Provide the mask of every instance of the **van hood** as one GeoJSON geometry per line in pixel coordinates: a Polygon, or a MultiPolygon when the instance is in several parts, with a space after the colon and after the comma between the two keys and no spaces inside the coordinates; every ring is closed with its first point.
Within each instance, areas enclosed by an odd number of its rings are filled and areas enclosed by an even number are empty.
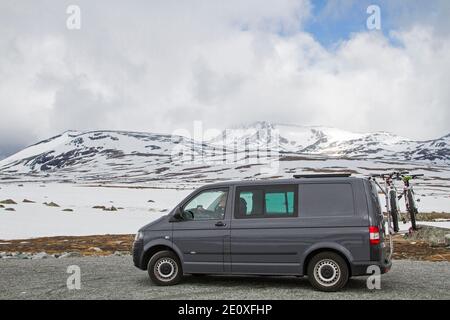
{"type": "Polygon", "coordinates": [[[155,230],[167,230],[168,228],[169,218],[169,214],[167,214],[151,222],[139,229],[139,233],[140,231],[155,230]]]}

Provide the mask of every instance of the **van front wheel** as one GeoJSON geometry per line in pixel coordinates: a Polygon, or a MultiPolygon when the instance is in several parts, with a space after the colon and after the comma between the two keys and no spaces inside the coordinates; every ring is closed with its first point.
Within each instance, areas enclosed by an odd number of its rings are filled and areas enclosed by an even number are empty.
{"type": "Polygon", "coordinates": [[[160,286],[165,286],[174,285],[180,282],[183,274],[181,265],[177,256],[173,252],[169,251],[160,251],[153,255],[149,261],[148,267],[147,271],[152,282],[160,286]]]}
{"type": "Polygon", "coordinates": [[[309,280],[313,287],[321,291],[331,292],[339,290],[345,286],[348,280],[349,272],[347,264],[341,256],[333,252],[321,252],[313,257],[309,262],[307,272],[309,280]]]}

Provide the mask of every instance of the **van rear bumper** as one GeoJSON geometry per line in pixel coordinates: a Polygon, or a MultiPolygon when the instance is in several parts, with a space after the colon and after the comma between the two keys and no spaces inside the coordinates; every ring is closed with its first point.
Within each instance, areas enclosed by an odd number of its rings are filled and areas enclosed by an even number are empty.
{"type": "Polygon", "coordinates": [[[362,261],[358,262],[354,262],[351,264],[351,268],[352,276],[360,276],[369,275],[373,274],[373,270],[369,270],[367,269],[371,266],[375,266],[379,267],[381,274],[382,274],[386,273],[390,271],[392,265],[392,261],[382,261],[384,262],[376,261],[362,261]],[[370,271],[372,272],[367,272],[370,271]]]}

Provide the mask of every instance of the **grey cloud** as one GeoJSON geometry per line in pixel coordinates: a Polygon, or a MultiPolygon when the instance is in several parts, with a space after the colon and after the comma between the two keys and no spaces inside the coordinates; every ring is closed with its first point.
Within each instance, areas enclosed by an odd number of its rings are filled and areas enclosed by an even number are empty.
{"type": "MultiPolygon", "coordinates": [[[[305,0],[261,1],[136,1],[126,3],[122,1],[2,1],[0,5],[0,120],[0,149],[7,152],[70,129],[115,129],[169,132],[181,128],[191,128],[193,120],[203,120],[206,127],[222,128],[244,122],[267,120],[287,123],[328,125],[356,131],[386,130],[417,138],[430,138],[448,133],[449,113],[448,74],[450,41],[445,32],[437,32],[428,11],[415,20],[421,23],[398,23],[396,36],[403,46],[395,47],[381,35],[374,33],[356,34],[331,50],[324,48],[309,34],[303,32],[301,26],[310,17],[311,3],[305,0]],[[78,31],[68,31],[65,26],[67,4],[80,4],[82,15],[82,28],[78,31]]],[[[448,8],[447,4],[437,1],[438,6],[448,8]]]]}

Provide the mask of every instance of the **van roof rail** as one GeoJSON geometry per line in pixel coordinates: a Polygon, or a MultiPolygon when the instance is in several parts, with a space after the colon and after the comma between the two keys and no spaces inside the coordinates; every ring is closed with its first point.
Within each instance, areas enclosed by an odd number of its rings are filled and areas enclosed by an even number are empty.
{"type": "Polygon", "coordinates": [[[345,177],[350,177],[351,175],[351,173],[332,173],[328,174],[306,174],[302,175],[302,174],[292,176],[297,179],[304,178],[326,178],[345,177]]]}

